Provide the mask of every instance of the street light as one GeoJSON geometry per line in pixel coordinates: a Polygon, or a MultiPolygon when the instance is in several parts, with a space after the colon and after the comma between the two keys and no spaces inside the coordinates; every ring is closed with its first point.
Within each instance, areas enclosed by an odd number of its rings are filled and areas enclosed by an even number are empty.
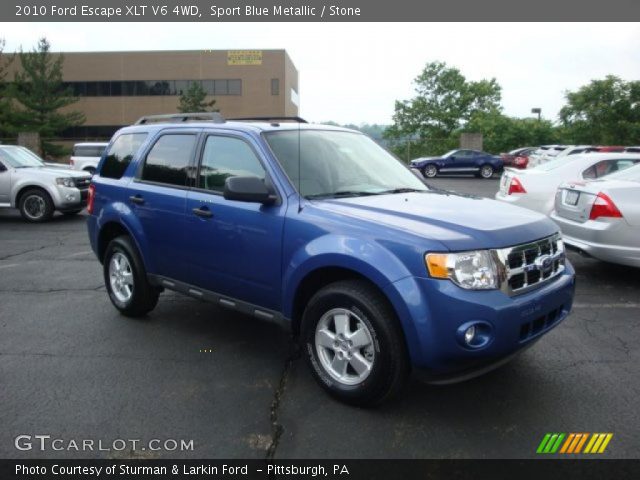
{"type": "Polygon", "coordinates": [[[541,118],[541,108],[532,108],[530,112],[538,115],[538,119],[540,122],[541,118]]]}

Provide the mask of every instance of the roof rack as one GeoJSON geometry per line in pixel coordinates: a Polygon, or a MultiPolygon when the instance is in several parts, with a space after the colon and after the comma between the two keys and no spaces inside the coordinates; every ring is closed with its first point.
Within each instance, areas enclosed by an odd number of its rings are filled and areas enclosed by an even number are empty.
{"type": "Polygon", "coordinates": [[[223,123],[226,121],[219,112],[199,112],[197,113],[182,113],[174,114],[152,115],[142,117],[135,122],[135,125],[142,125],[150,123],[158,123],[162,122],[173,123],[178,123],[190,121],[211,121],[215,123],[223,123]]]}
{"type": "Polygon", "coordinates": [[[262,121],[266,122],[283,121],[290,121],[300,123],[308,123],[306,120],[298,116],[266,116],[262,117],[247,117],[229,118],[228,121],[262,121]]]}

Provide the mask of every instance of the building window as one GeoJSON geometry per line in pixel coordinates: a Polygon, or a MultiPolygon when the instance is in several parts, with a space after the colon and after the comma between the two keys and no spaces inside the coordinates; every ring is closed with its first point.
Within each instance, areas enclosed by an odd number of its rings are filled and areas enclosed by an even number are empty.
{"type": "Polygon", "coordinates": [[[271,80],[271,95],[279,95],[280,91],[280,85],[279,78],[274,78],[272,79],[271,80]]]}
{"type": "Polygon", "coordinates": [[[204,80],[149,80],[127,81],[98,81],[65,82],[64,86],[70,89],[74,96],[86,97],[151,96],[174,96],[183,94],[193,82],[199,82],[208,95],[242,95],[242,79],[206,79],[204,80]]]}

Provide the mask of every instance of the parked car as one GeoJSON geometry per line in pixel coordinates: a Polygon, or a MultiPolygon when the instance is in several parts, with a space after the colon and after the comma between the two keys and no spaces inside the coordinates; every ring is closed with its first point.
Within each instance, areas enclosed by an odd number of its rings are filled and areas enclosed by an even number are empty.
{"type": "Polygon", "coordinates": [[[529,155],[518,155],[513,161],[511,166],[513,167],[511,168],[526,169],[529,165],[529,155]]]}
{"type": "Polygon", "coordinates": [[[102,264],[107,293],[114,307],[126,316],[142,316],[153,310],[163,289],[173,290],[263,319],[287,323],[300,340],[303,354],[317,382],[338,399],[363,406],[378,403],[398,392],[411,368],[432,382],[460,381],[499,366],[567,318],[574,294],[574,270],[567,260],[557,226],[543,215],[482,198],[430,189],[397,159],[361,132],[323,125],[281,122],[282,118],[264,122],[225,121],[217,114],[184,114],[145,118],[116,132],[91,182],[88,210],[88,230],[91,246],[102,264]]]}
{"type": "Polygon", "coordinates": [[[582,154],[556,159],[534,168],[521,171],[506,169],[501,178],[499,191],[495,195],[496,199],[505,202],[531,209],[549,216],[553,209],[556,190],[563,181],[575,181],[596,179],[612,172],[626,168],[640,162],[640,154],[620,153],[593,153],[591,154],[582,154]]]}
{"type": "Polygon", "coordinates": [[[108,143],[104,142],[97,143],[78,143],[74,145],[70,159],[70,166],[74,169],[88,172],[92,175],[95,173],[97,165],[108,143]]]}
{"type": "Polygon", "coordinates": [[[562,228],[564,242],[568,247],[590,256],[605,261],[629,266],[640,267],[640,164],[606,176],[599,180],[587,182],[566,182],[560,185],[555,196],[555,208],[550,217],[562,228]]]}
{"type": "Polygon", "coordinates": [[[526,168],[528,161],[528,156],[538,148],[536,147],[524,147],[512,150],[507,153],[501,153],[500,156],[503,162],[504,167],[526,168]]]}
{"type": "Polygon", "coordinates": [[[585,151],[588,153],[594,152],[601,153],[614,153],[629,152],[628,147],[620,146],[591,146],[585,151]]]}
{"type": "Polygon", "coordinates": [[[439,157],[422,157],[411,161],[411,167],[419,170],[425,178],[432,178],[441,173],[446,174],[463,174],[474,173],[478,176],[487,179],[491,178],[495,172],[501,171],[503,167],[503,163],[500,157],[482,151],[461,149],[463,150],[453,150],[439,157]]]}
{"type": "Polygon", "coordinates": [[[89,185],[91,177],[84,172],[76,172],[66,168],[57,168],[44,163],[38,156],[24,147],[0,145],[0,207],[9,208],[18,208],[23,218],[31,222],[42,222],[50,219],[56,210],[68,215],[79,213],[86,205],[89,185]]]}
{"type": "Polygon", "coordinates": [[[568,147],[564,145],[546,145],[540,147],[529,155],[528,167],[531,168],[547,162],[552,159],[558,155],[568,147]]]}

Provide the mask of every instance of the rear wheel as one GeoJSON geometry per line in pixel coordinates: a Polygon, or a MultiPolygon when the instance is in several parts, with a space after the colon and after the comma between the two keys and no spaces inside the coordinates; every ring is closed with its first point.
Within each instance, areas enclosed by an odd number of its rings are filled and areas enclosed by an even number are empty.
{"type": "Polygon", "coordinates": [[[403,386],[409,371],[409,361],[400,325],[394,312],[381,293],[364,281],[348,280],[326,286],[313,296],[303,314],[301,329],[305,357],[318,383],[333,396],[347,403],[362,406],[375,405],[395,395],[403,386]]]}
{"type": "Polygon", "coordinates": [[[54,205],[52,200],[48,193],[41,189],[37,188],[28,190],[21,195],[19,202],[19,209],[22,216],[27,221],[36,223],[50,220],[54,212],[54,205]]]}
{"type": "Polygon", "coordinates": [[[83,170],[93,176],[95,174],[96,170],[94,167],[88,167],[83,170]]]}
{"type": "Polygon", "coordinates": [[[491,179],[494,173],[494,168],[490,165],[484,164],[480,169],[480,176],[485,179],[491,179]]]}
{"type": "Polygon", "coordinates": [[[424,177],[429,178],[435,178],[438,172],[437,167],[434,165],[427,165],[423,170],[422,172],[424,177]]]}
{"type": "Polygon", "coordinates": [[[103,263],[104,281],[110,299],[113,304],[123,315],[133,317],[143,316],[155,308],[160,293],[148,282],[142,261],[130,238],[126,235],[118,237],[111,241],[107,247],[103,263]]]}

